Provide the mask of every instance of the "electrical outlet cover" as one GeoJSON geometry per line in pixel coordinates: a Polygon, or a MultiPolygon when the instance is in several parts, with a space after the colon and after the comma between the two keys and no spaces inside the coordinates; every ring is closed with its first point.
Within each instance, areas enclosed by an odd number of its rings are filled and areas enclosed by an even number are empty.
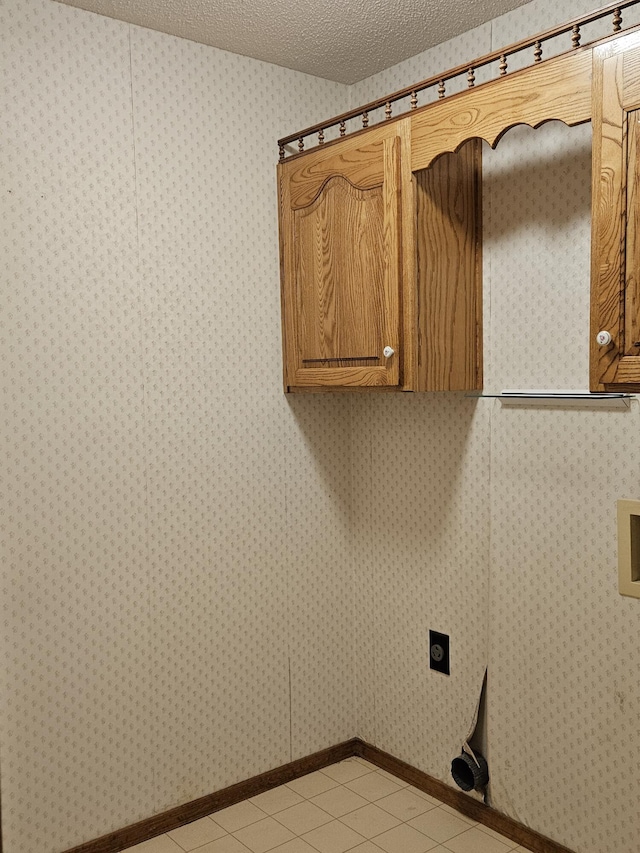
{"type": "Polygon", "coordinates": [[[430,629],[429,634],[429,654],[430,668],[447,675],[450,675],[450,654],[449,635],[444,634],[430,629]]]}

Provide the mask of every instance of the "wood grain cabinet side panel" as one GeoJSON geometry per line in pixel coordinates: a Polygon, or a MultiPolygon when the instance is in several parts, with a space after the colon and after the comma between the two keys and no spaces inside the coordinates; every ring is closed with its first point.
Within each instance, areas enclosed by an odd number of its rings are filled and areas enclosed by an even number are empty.
{"type": "Polygon", "coordinates": [[[416,172],[418,315],[418,382],[421,390],[475,390],[482,388],[482,270],[481,237],[482,200],[481,191],[481,140],[471,140],[456,153],[443,154],[429,168],[416,172]]]}

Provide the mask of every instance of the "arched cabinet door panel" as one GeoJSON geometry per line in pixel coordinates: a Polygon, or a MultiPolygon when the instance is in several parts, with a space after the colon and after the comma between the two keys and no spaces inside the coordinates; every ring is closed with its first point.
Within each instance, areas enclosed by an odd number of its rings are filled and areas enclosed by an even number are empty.
{"type": "Polygon", "coordinates": [[[405,174],[408,174],[408,140],[398,122],[391,127],[375,131],[279,165],[281,266],[285,389],[339,387],[400,387],[403,368],[401,315],[403,278],[402,237],[402,157],[407,157],[405,174]]]}

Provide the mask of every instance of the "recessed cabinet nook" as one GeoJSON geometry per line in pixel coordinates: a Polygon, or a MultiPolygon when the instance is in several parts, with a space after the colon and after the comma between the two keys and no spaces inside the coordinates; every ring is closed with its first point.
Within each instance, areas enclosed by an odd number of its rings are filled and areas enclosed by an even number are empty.
{"type": "Polygon", "coordinates": [[[624,13],[640,0],[604,7],[593,13],[279,140],[278,179],[285,391],[380,389],[411,391],[478,390],[482,388],[482,211],[481,139],[494,147],[507,129],[521,123],[536,127],[553,118],[572,126],[591,121],[593,133],[591,275],[590,391],[640,391],[640,26],[625,28],[624,13]],[[516,55],[531,64],[512,72],[509,67],[516,55]]]}

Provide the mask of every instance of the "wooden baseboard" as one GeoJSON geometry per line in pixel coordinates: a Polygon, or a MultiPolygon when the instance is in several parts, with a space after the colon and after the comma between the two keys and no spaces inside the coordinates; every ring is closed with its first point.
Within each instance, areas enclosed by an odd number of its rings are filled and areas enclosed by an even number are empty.
{"type": "Polygon", "coordinates": [[[357,740],[357,755],[459,811],[474,820],[490,828],[536,853],[574,853],[570,849],[538,833],[464,793],[455,789],[368,743],[357,740]]]}
{"type": "Polygon", "coordinates": [[[263,792],[352,756],[361,757],[477,821],[536,853],[574,853],[567,848],[524,826],[495,810],[368,743],[358,738],[353,739],[315,753],[165,812],[72,848],[65,853],[116,853],[263,792]]]}
{"type": "Polygon", "coordinates": [[[352,739],[282,766],[221,790],[108,834],[70,849],[65,853],[119,853],[127,848],[167,832],[297,778],[357,754],[360,747],[360,741],[352,739]]]}

